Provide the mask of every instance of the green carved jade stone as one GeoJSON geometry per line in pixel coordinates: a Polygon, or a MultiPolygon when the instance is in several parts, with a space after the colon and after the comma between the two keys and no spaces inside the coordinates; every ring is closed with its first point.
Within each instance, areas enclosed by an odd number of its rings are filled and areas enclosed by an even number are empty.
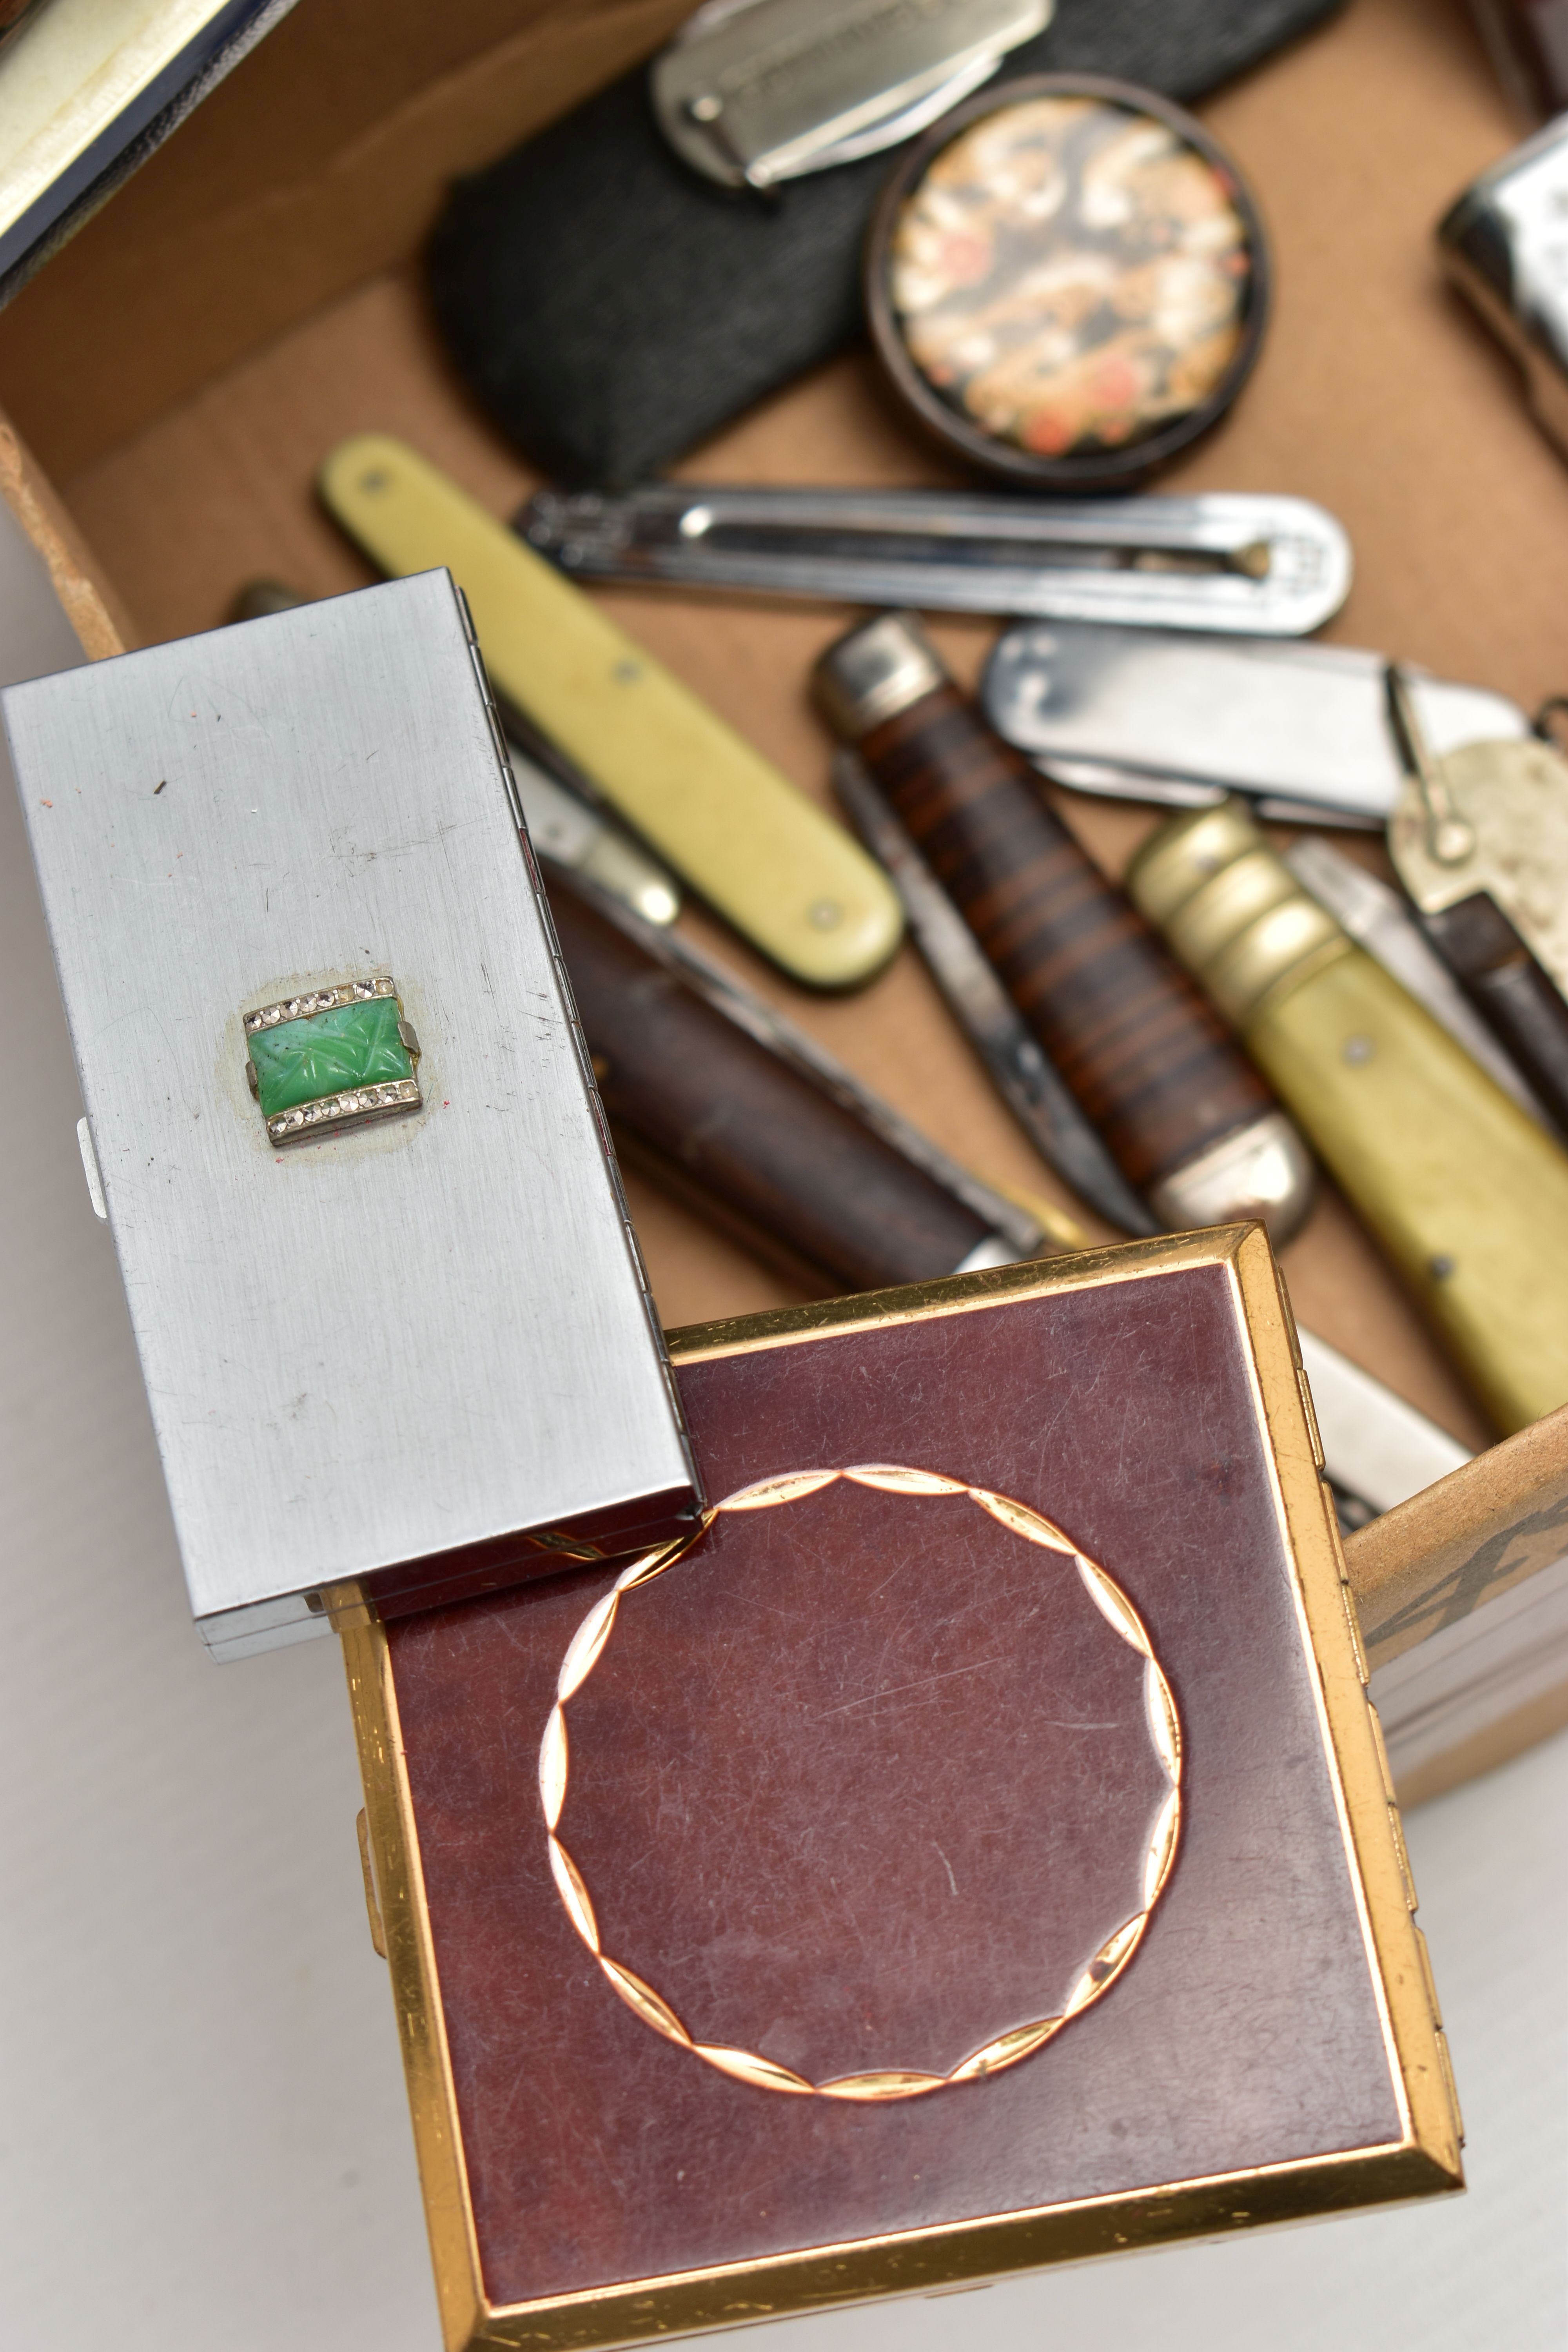
{"type": "Polygon", "coordinates": [[[395,998],[382,998],[342,1006],[250,1035],[248,1053],[258,1076],[258,1101],[268,1119],[279,1113],[359,1086],[411,1078],[414,1063],[398,1033],[399,1008],[395,998]]]}

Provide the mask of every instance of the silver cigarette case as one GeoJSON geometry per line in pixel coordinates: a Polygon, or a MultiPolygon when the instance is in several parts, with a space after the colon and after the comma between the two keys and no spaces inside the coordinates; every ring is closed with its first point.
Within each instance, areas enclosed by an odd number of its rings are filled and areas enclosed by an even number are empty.
{"type": "Polygon", "coordinates": [[[214,1654],[229,1657],[324,1630],[342,1603],[366,1594],[384,1614],[403,1613],[681,1532],[701,1500],[659,1333],[465,606],[444,570],[14,687],[1,698],[85,1097],[84,1160],[113,1232],[196,1622],[214,1654]]]}

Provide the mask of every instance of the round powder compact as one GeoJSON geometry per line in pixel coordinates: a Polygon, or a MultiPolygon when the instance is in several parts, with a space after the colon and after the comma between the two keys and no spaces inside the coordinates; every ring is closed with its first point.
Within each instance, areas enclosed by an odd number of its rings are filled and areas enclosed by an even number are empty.
{"type": "Polygon", "coordinates": [[[1223,415],[1253,366],[1267,316],[1268,271],[1260,219],[1235,169],[1199,124],[1159,96],[1108,79],[1063,75],[1022,79],[962,103],[910,150],[880,200],[868,246],[868,304],[874,341],[896,387],[928,428],[971,460],[1018,481],[1063,488],[1125,488],[1184,448],[1223,415]]]}

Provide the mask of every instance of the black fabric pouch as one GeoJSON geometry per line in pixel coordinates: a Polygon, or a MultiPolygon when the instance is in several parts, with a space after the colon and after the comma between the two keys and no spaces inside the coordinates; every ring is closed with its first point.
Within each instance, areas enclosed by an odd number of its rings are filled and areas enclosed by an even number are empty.
{"type": "MultiPolygon", "coordinates": [[[[787,183],[769,195],[720,188],[683,163],[664,142],[650,107],[646,68],[638,68],[488,169],[458,184],[427,249],[429,288],[437,322],[459,374],[506,436],[545,473],[564,483],[620,488],[659,470],[754,403],[838,352],[861,331],[860,254],[867,220],[898,150],[787,183]]],[[[1060,0],[1049,28],[1006,57],[993,87],[1023,74],[1079,70],[1112,75],[1190,101],[1331,14],[1339,0],[1060,0]]]]}

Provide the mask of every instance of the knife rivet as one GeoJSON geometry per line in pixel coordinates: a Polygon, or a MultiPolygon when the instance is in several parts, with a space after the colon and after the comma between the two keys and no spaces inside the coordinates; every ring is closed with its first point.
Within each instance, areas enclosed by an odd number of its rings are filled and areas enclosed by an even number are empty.
{"type": "Polygon", "coordinates": [[[830,930],[837,927],[843,919],[843,908],[838,902],[828,899],[822,899],[814,903],[809,911],[809,919],[813,927],[819,930],[830,930]]]}
{"type": "Polygon", "coordinates": [[[690,99],[688,103],[688,112],[692,120],[705,123],[717,120],[722,111],[722,100],[714,93],[702,93],[690,99]]]}
{"type": "Polygon", "coordinates": [[[1362,1067],[1371,1061],[1375,1050],[1373,1039],[1358,1034],[1346,1040],[1342,1050],[1343,1060],[1352,1067],[1362,1067]]]}

